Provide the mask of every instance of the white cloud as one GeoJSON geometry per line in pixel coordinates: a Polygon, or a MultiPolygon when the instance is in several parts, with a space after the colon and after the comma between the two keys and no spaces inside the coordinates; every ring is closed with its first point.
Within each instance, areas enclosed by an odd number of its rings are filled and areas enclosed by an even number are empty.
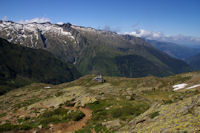
{"type": "Polygon", "coordinates": [[[162,38],[164,35],[160,32],[155,32],[149,31],[142,29],[138,29],[140,30],[136,30],[132,32],[127,32],[124,34],[128,34],[133,35],[137,37],[143,37],[141,38],[151,39],[162,38]]]}
{"type": "Polygon", "coordinates": [[[7,20],[7,16],[4,16],[2,20],[5,21],[7,20]]]}
{"type": "Polygon", "coordinates": [[[121,29],[120,27],[113,27],[106,25],[104,27],[98,26],[100,27],[96,28],[104,31],[109,31],[119,33],[121,29]]]}
{"type": "Polygon", "coordinates": [[[57,22],[56,24],[61,25],[65,24],[62,22],[57,22]]]}
{"type": "Polygon", "coordinates": [[[21,20],[17,22],[19,23],[26,24],[31,23],[35,23],[33,22],[40,23],[50,22],[52,21],[48,18],[43,17],[41,18],[35,18],[28,20],[21,20]]]}
{"type": "Polygon", "coordinates": [[[184,44],[200,44],[200,37],[196,37],[188,36],[181,35],[169,36],[164,34],[160,32],[154,32],[142,29],[137,29],[139,30],[136,30],[132,32],[125,32],[125,34],[133,35],[134,36],[143,38],[152,40],[165,41],[177,43],[184,44]]]}

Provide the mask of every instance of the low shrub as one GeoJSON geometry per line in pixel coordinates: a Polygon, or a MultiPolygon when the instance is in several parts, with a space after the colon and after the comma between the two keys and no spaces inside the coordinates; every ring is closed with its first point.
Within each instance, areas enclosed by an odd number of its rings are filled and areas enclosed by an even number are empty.
{"type": "Polygon", "coordinates": [[[72,120],[74,121],[78,121],[82,119],[84,116],[85,118],[85,114],[83,112],[79,111],[78,110],[76,114],[75,112],[72,116],[72,120]]]}
{"type": "Polygon", "coordinates": [[[155,112],[154,112],[149,115],[151,119],[152,119],[159,115],[159,112],[157,111],[155,112]]]}

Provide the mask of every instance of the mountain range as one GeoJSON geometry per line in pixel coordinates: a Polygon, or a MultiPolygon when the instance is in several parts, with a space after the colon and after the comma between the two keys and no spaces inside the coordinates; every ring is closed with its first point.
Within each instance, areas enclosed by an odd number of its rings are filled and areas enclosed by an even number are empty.
{"type": "Polygon", "coordinates": [[[190,67],[191,65],[193,69],[196,70],[200,70],[200,53],[199,53],[195,55],[188,58],[187,59],[186,61],[189,65],[190,63],[190,67]]]}
{"type": "Polygon", "coordinates": [[[147,40],[151,45],[157,49],[158,49],[162,51],[175,58],[183,60],[186,60],[191,57],[199,53],[200,49],[200,46],[197,45],[195,48],[192,46],[188,45],[186,46],[179,44],[168,42],[164,42],[153,40],[147,40]]]}
{"type": "Polygon", "coordinates": [[[77,68],[80,73],[84,75],[89,74],[96,74],[100,73],[104,75],[114,76],[137,77],[141,77],[150,75],[157,76],[166,76],[184,72],[191,71],[191,67],[184,62],[180,60],[176,59],[161,51],[156,49],[143,39],[136,37],[128,35],[123,35],[112,32],[94,29],[89,27],[85,27],[73,25],[69,23],[63,24],[61,25],[48,23],[34,23],[22,24],[16,23],[9,21],[0,21],[0,37],[5,39],[12,43],[19,44],[19,45],[35,49],[42,49],[47,51],[51,53],[61,60],[67,63],[72,64],[77,68]]]}

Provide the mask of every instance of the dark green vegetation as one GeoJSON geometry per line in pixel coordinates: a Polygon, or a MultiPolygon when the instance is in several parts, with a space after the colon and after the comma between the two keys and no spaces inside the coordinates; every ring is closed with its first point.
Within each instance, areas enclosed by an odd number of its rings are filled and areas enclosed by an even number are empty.
{"type": "Polygon", "coordinates": [[[200,47],[198,48],[189,47],[180,45],[178,44],[167,42],[163,42],[152,40],[147,40],[147,42],[148,42],[153,46],[158,49],[168,54],[169,55],[178,59],[186,60],[188,58],[197,54],[198,52],[199,54],[200,47]]]}
{"type": "Polygon", "coordinates": [[[16,45],[12,44],[7,41],[3,39],[0,39],[0,95],[10,90],[29,84],[33,82],[42,82],[46,83],[57,84],[65,82],[74,80],[80,76],[79,72],[72,66],[65,63],[61,61],[48,52],[47,52],[43,50],[37,50],[16,45]]]}
{"type": "Polygon", "coordinates": [[[80,111],[73,111],[69,112],[68,110],[62,108],[58,108],[56,109],[51,111],[47,111],[42,114],[39,116],[34,118],[26,117],[23,119],[18,119],[18,124],[4,123],[6,124],[0,125],[0,131],[18,130],[28,130],[33,128],[37,128],[39,126],[43,127],[43,128],[48,126],[48,124],[55,124],[65,122],[71,121],[69,120],[77,121],[81,120],[85,115],[80,111]]]}
{"type": "Polygon", "coordinates": [[[191,57],[186,60],[189,65],[192,66],[193,69],[196,70],[200,70],[200,53],[191,57]]]}
{"type": "Polygon", "coordinates": [[[147,110],[149,108],[149,104],[145,102],[137,101],[138,100],[129,101],[126,99],[125,99],[121,98],[123,99],[113,100],[115,99],[110,99],[103,101],[93,103],[88,105],[89,108],[93,110],[94,117],[91,119],[95,122],[101,121],[107,119],[105,120],[110,120],[118,118],[124,120],[130,120],[147,110]]]}
{"type": "Polygon", "coordinates": [[[152,118],[152,119],[159,115],[159,112],[157,111],[155,112],[154,112],[150,114],[150,118],[152,118]]]}
{"type": "Polygon", "coordinates": [[[147,76],[152,75],[166,76],[168,73],[162,70],[162,68],[156,65],[150,61],[141,56],[135,55],[128,55],[124,56],[119,56],[115,58],[116,60],[117,65],[121,74],[124,75],[126,75],[128,77],[143,77],[147,76]]]}

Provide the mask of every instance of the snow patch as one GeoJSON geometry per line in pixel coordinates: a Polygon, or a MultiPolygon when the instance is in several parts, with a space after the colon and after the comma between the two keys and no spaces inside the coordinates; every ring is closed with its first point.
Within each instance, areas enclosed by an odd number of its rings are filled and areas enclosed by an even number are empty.
{"type": "Polygon", "coordinates": [[[31,42],[33,45],[32,38],[33,40],[33,36],[37,40],[39,39],[38,32],[41,32],[43,34],[48,33],[60,36],[66,36],[70,39],[75,40],[75,39],[70,32],[66,31],[61,27],[60,26],[48,23],[27,23],[23,24],[17,23],[12,23],[7,21],[7,22],[0,23],[0,29],[1,31],[4,30],[8,33],[7,36],[11,33],[15,34],[17,39],[25,38],[26,40],[27,36],[30,36],[31,38],[31,42]],[[30,34],[31,32],[31,36],[30,34]]]}
{"type": "Polygon", "coordinates": [[[185,83],[181,83],[183,84],[178,84],[173,86],[174,89],[172,90],[176,91],[180,89],[182,89],[186,87],[188,85],[185,83]]]}
{"type": "Polygon", "coordinates": [[[7,41],[11,43],[13,39],[14,38],[10,38],[11,39],[7,39],[9,40],[7,41]]]}
{"type": "Polygon", "coordinates": [[[56,24],[61,25],[65,24],[62,22],[57,22],[56,24]]]}
{"type": "Polygon", "coordinates": [[[33,46],[33,36],[31,34],[31,43],[33,46]]]}
{"type": "Polygon", "coordinates": [[[200,84],[196,84],[198,85],[194,85],[190,87],[189,87],[185,89],[190,89],[195,88],[200,86],[200,84]]]}
{"type": "Polygon", "coordinates": [[[43,87],[47,89],[48,88],[52,88],[49,86],[45,86],[47,87],[43,87]]]}
{"type": "Polygon", "coordinates": [[[8,38],[10,35],[9,31],[7,34],[8,38]]]}
{"type": "Polygon", "coordinates": [[[190,89],[198,87],[200,87],[200,84],[198,84],[185,88],[188,84],[184,83],[180,84],[178,84],[173,86],[174,89],[172,90],[176,91],[182,89],[190,89]]]}
{"type": "Polygon", "coordinates": [[[23,34],[22,37],[26,39],[27,37],[27,36],[23,34]]]}

